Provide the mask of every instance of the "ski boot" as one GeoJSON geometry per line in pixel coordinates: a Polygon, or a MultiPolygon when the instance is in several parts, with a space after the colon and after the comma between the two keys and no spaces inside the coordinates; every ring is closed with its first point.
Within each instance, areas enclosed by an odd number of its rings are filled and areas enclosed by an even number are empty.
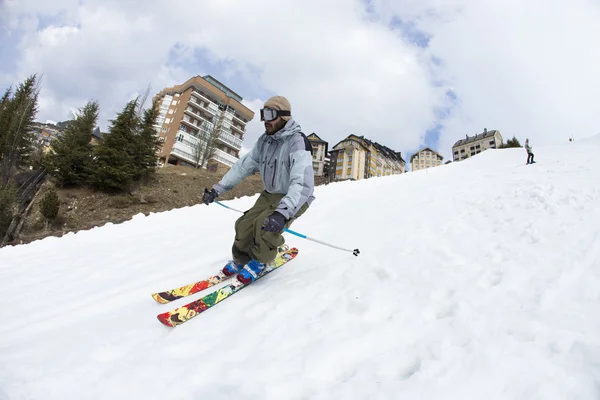
{"type": "MultiPolygon", "coordinates": [[[[238,281],[246,285],[254,282],[265,268],[269,268],[271,267],[270,263],[264,264],[258,261],[253,259],[249,263],[242,267],[240,271],[237,276],[238,281]]],[[[275,259],[279,257],[284,253],[289,250],[289,245],[285,244],[278,247],[278,253],[275,258],[275,259]]]]}
{"type": "Polygon", "coordinates": [[[221,271],[225,276],[230,277],[240,272],[240,271],[244,266],[244,264],[236,264],[234,260],[230,260],[221,271]]]}
{"type": "Polygon", "coordinates": [[[237,275],[237,280],[245,285],[249,284],[253,282],[257,279],[259,275],[265,268],[265,264],[259,262],[255,260],[251,260],[248,264],[245,265],[237,275]]]}

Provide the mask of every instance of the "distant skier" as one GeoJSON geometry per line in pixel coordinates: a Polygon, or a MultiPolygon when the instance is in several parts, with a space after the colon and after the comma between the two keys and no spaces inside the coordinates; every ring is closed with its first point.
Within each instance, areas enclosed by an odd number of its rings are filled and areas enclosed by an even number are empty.
{"type": "Polygon", "coordinates": [[[311,144],[302,132],[300,125],[291,118],[291,105],[285,97],[275,96],[268,100],[260,111],[265,130],[249,152],[240,158],[236,163],[210,191],[205,188],[203,202],[208,205],[225,192],[231,189],[247,177],[259,171],[264,185],[264,190],[260,195],[253,207],[235,222],[235,237],[232,249],[233,258],[222,270],[225,275],[230,276],[237,274],[237,279],[244,284],[253,282],[261,270],[276,257],[278,247],[284,244],[283,229],[288,227],[306,211],[314,199],[314,173],[312,163],[311,144]]]}
{"type": "Polygon", "coordinates": [[[529,144],[529,140],[527,137],[525,143],[525,148],[527,152],[528,157],[527,158],[527,163],[525,164],[530,164],[534,163],[534,155],[532,151],[532,147],[529,144]]]}

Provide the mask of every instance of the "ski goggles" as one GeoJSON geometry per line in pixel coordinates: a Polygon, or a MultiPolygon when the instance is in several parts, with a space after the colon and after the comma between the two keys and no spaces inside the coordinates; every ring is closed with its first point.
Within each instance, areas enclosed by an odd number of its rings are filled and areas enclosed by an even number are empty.
{"type": "Polygon", "coordinates": [[[271,109],[273,108],[265,108],[260,110],[261,121],[272,121],[276,119],[281,116],[291,116],[291,112],[290,111],[271,109]]]}

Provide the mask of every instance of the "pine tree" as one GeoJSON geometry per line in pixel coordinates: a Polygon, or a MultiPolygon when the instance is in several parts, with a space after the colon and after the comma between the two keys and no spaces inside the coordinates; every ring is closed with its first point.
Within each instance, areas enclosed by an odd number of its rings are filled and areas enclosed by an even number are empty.
{"type": "Polygon", "coordinates": [[[0,188],[0,243],[11,223],[13,216],[13,207],[15,199],[15,194],[13,189],[7,188],[0,188]]]}
{"type": "Polygon", "coordinates": [[[53,141],[51,150],[45,159],[45,164],[50,174],[56,177],[61,186],[68,185],[85,183],[88,179],[91,166],[91,160],[93,149],[91,143],[92,132],[97,122],[99,106],[96,101],[89,101],[84,107],[79,110],[79,114],[74,115],[74,119],[70,121],[62,136],[53,141]]]}
{"type": "Polygon", "coordinates": [[[144,178],[151,174],[155,170],[157,163],[157,153],[161,145],[158,139],[154,125],[159,114],[159,103],[153,102],[152,106],[148,109],[144,111],[143,118],[140,122],[139,131],[136,137],[135,163],[137,170],[136,179],[144,178]]]}
{"type": "Polygon", "coordinates": [[[506,144],[502,145],[501,148],[515,148],[522,147],[518,139],[514,136],[513,137],[513,138],[507,140],[506,144]]]}
{"type": "Polygon", "coordinates": [[[49,221],[53,221],[58,215],[60,204],[59,198],[56,189],[52,188],[46,192],[39,205],[42,215],[49,221]]]}
{"type": "Polygon", "coordinates": [[[16,167],[27,164],[29,156],[31,152],[34,139],[32,129],[37,111],[37,105],[39,89],[36,79],[36,75],[33,75],[18,86],[11,99],[11,89],[7,90],[0,101],[0,170],[1,174],[0,187],[4,188],[8,185],[15,172],[16,167]]]}
{"type": "Polygon", "coordinates": [[[94,148],[93,162],[90,177],[90,183],[95,187],[107,191],[119,191],[127,189],[133,181],[138,171],[135,164],[136,148],[136,131],[138,127],[138,117],[136,113],[136,108],[138,104],[138,99],[128,102],[122,112],[118,114],[115,120],[111,120],[111,125],[107,134],[103,136],[102,142],[94,148]]]}

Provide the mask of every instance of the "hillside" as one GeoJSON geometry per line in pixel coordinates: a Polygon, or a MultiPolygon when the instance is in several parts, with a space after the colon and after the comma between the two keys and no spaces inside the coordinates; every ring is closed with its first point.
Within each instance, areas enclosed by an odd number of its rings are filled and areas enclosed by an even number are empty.
{"type": "MultiPolygon", "coordinates": [[[[0,400],[109,399],[240,399],[249,400],[326,399],[597,400],[600,395],[600,172],[597,166],[600,137],[569,144],[534,148],[537,163],[526,167],[524,149],[489,150],[465,161],[397,176],[317,186],[313,205],[291,228],[322,241],[361,251],[360,257],[287,234],[287,243],[299,248],[299,256],[288,264],[181,326],[169,329],[158,322],[155,315],[198,298],[200,294],[162,306],[149,295],[212,275],[228,260],[234,235],[233,224],[240,214],[216,205],[183,207],[68,235],[0,249],[0,290],[8,298],[0,306],[0,400]]],[[[241,211],[251,207],[257,196],[248,196],[225,202],[241,211]]]]}
{"type": "MultiPolygon", "coordinates": [[[[61,236],[67,233],[90,229],[108,223],[121,223],[140,213],[146,215],[199,204],[205,187],[211,188],[223,176],[224,171],[214,173],[201,169],[168,165],[163,168],[158,169],[156,174],[146,183],[137,185],[130,193],[111,195],[86,188],[67,188],[58,190],[61,206],[59,216],[55,222],[46,228],[46,223],[39,210],[39,202],[48,188],[54,185],[48,181],[40,191],[35,200],[19,238],[10,244],[23,244],[49,236],[61,236]]],[[[219,200],[227,200],[244,196],[251,196],[263,190],[260,176],[255,175],[246,179],[235,188],[222,196],[219,200]]],[[[315,185],[324,184],[324,179],[316,177],[315,185]]]]}

